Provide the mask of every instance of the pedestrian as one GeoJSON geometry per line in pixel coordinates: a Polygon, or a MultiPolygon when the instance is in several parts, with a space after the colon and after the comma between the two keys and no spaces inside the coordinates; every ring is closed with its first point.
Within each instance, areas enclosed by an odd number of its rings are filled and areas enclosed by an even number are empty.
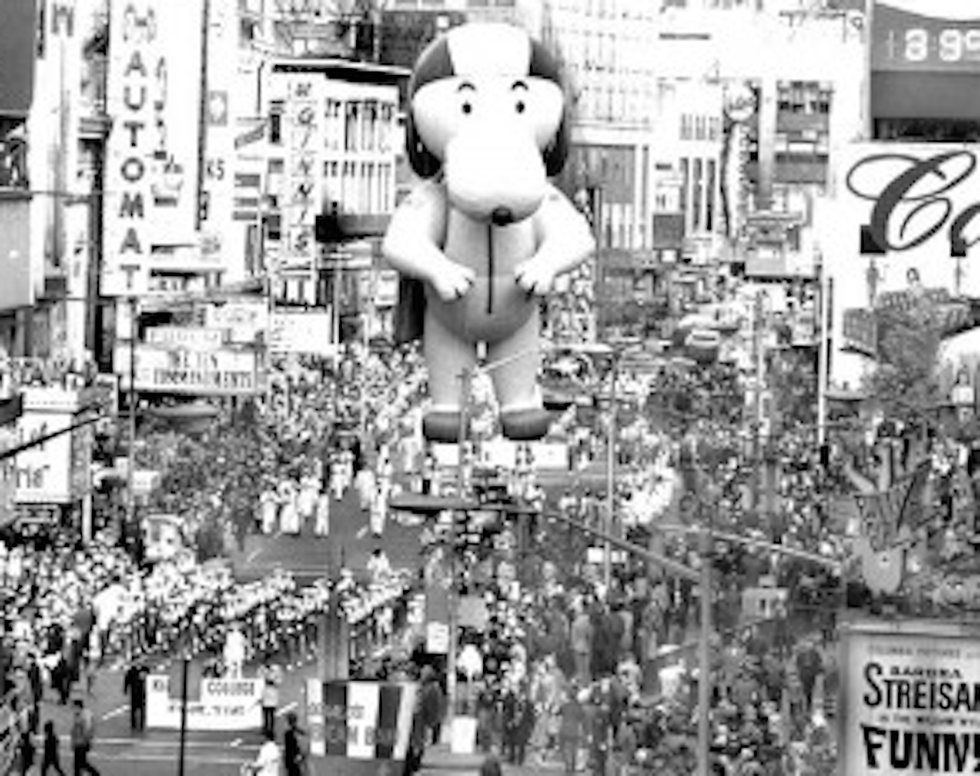
{"type": "Polygon", "coordinates": [[[32,734],[30,730],[26,725],[22,728],[22,723],[19,719],[18,722],[11,730],[16,730],[18,735],[18,739],[17,743],[20,762],[20,773],[25,776],[30,773],[34,763],[35,757],[35,742],[32,734]]]}
{"type": "Polygon", "coordinates": [[[314,535],[325,537],[329,535],[330,514],[331,504],[331,494],[327,491],[323,491],[318,495],[316,503],[315,512],[314,535]]]}
{"type": "Polygon", "coordinates": [[[129,698],[131,730],[145,730],[146,680],[149,672],[142,661],[134,661],[124,674],[123,692],[128,694],[129,698]]]}
{"type": "Polygon", "coordinates": [[[74,712],[70,736],[74,759],[74,776],[79,776],[83,773],[93,774],[99,776],[99,771],[91,765],[88,759],[94,739],[94,720],[91,710],[86,707],[81,699],[75,699],[74,704],[74,712]]]}
{"type": "Polygon", "coordinates": [[[481,765],[479,772],[479,776],[503,776],[503,769],[499,757],[495,754],[488,754],[481,765]]]}
{"type": "Polygon", "coordinates": [[[813,709],[814,689],[818,675],[823,672],[823,663],[821,655],[817,649],[813,639],[806,639],[796,657],[796,667],[803,692],[805,713],[809,715],[813,709]]]}
{"type": "Polygon", "coordinates": [[[60,743],[55,730],[55,726],[53,720],[47,720],[44,724],[43,743],[42,760],[40,768],[40,776],[47,776],[49,769],[53,769],[60,776],[65,776],[65,773],[61,766],[60,759],[60,743]]]}
{"type": "Polygon", "coordinates": [[[282,760],[282,756],[273,734],[269,731],[265,731],[264,740],[260,748],[256,759],[252,764],[252,770],[255,776],[280,776],[280,771],[282,760]]]}
{"type": "Polygon", "coordinates": [[[34,653],[30,653],[28,658],[27,677],[31,692],[31,714],[30,729],[32,733],[36,733],[40,717],[40,704],[43,698],[43,681],[41,669],[37,657],[34,653]]]}
{"type": "Polygon", "coordinates": [[[303,776],[306,771],[306,755],[300,737],[306,733],[298,727],[298,719],[295,712],[289,712],[286,719],[287,727],[284,736],[283,754],[284,754],[286,776],[303,776]]]}
{"type": "Polygon", "coordinates": [[[410,732],[409,743],[403,770],[403,776],[412,776],[420,770],[425,752],[427,728],[422,706],[422,693],[417,693],[410,732]]]}
{"type": "Polygon", "coordinates": [[[247,646],[245,637],[238,622],[234,622],[226,636],[223,652],[224,663],[227,671],[227,678],[232,679],[242,678],[243,666],[246,658],[247,646]]]}
{"type": "Polygon", "coordinates": [[[581,748],[585,722],[585,712],[578,698],[579,688],[577,681],[572,680],[562,701],[560,707],[559,747],[566,774],[575,773],[578,769],[578,754],[581,748]]]}
{"type": "Polygon", "coordinates": [[[259,677],[264,680],[261,697],[263,728],[263,733],[275,735],[275,715],[279,702],[279,689],[282,677],[279,667],[266,662],[259,671],[259,677]]]}
{"type": "Polygon", "coordinates": [[[575,603],[575,614],[571,625],[570,639],[575,665],[575,677],[583,686],[589,684],[592,679],[592,672],[591,663],[593,644],[593,628],[592,621],[585,603],[580,600],[575,603]]]}
{"type": "Polygon", "coordinates": [[[421,673],[422,683],[421,693],[422,699],[422,711],[426,729],[431,732],[431,742],[434,746],[439,742],[441,734],[441,726],[446,710],[446,700],[437,676],[434,669],[430,666],[424,666],[421,673]]]}

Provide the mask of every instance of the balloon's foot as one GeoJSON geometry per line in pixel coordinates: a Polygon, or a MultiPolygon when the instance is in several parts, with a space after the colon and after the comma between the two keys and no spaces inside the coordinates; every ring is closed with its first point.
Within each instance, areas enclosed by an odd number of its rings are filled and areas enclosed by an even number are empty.
{"type": "Polygon", "coordinates": [[[460,440],[461,413],[456,411],[430,411],[423,416],[422,430],[424,438],[429,442],[456,443],[460,440]]]}
{"type": "Polygon", "coordinates": [[[554,419],[552,413],[542,408],[530,408],[526,409],[503,412],[500,417],[503,436],[511,441],[529,441],[540,440],[546,436],[554,419]]]}

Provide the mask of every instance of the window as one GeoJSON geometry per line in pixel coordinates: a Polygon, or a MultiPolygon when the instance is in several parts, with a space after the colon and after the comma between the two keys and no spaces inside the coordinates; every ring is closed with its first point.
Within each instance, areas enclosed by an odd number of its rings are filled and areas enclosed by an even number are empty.
{"type": "Polygon", "coordinates": [[[688,196],[690,189],[690,164],[687,158],[680,159],[680,169],[682,182],[680,192],[680,210],[684,217],[684,222],[687,223],[688,205],[688,196]]]}
{"type": "Polygon", "coordinates": [[[716,161],[710,158],[707,162],[706,200],[705,217],[705,227],[708,232],[713,231],[714,227],[714,220],[716,177],[716,161]]]}
{"type": "Polygon", "coordinates": [[[358,151],[358,119],[359,111],[357,102],[352,101],[347,103],[345,115],[345,138],[344,149],[347,151],[358,151]]]}
{"type": "Polygon", "coordinates": [[[692,226],[694,231],[700,230],[702,222],[701,215],[703,196],[703,183],[702,181],[703,169],[702,159],[695,159],[693,167],[693,186],[692,217],[692,226]]]}

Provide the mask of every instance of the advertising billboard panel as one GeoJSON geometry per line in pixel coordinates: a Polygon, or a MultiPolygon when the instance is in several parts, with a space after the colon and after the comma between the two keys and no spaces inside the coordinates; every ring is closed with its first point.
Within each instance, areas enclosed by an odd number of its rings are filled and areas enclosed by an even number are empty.
{"type": "Polygon", "coordinates": [[[3,23],[0,27],[0,65],[3,69],[3,77],[0,81],[0,115],[25,116],[30,109],[32,99],[38,24],[36,0],[5,0],[3,7],[3,23]]]}
{"type": "Polygon", "coordinates": [[[833,200],[823,203],[817,218],[824,269],[833,280],[833,353],[831,363],[831,383],[857,388],[867,365],[871,343],[861,339],[868,329],[867,316],[854,310],[912,308],[921,303],[947,305],[952,329],[962,328],[959,300],[980,295],[980,274],[971,263],[980,235],[980,153],[974,144],[887,143],[856,143],[843,147],[834,162],[839,176],[833,200]],[[862,340],[860,349],[845,347],[857,339],[862,340]]]}
{"type": "Polygon", "coordinates": [[[860,623],[845,627],[841,643],[841,676],[839,772],[842,776],[891,776],[940,773],[973,773],[980,770],[980,645],[978,629],[935,622],[916,622],[860,623]]]}
{"type": "Polygon", "coordinates": [[[923,3],[919,0],[891,0],[884,2],[875,2],[872,20],[871,64],[872,71],[893,71],[916,72],[928,71],[951,72],[980,72],[980,10],[976,3],[959,3],[958,10],[948,3],[923,3]]]}
{"type": "MultiPolygon", "coordinates": [[[[19,504],[69,504],[75,499],[73,472],[73,438],[77,431],[57,435],[40,444],[34,446],[1,463],[6,470],[3,478],[14,483],[14,501],[19,504]]],[[[70,427],[75,421],[79,404],[77,392],[51,388],[28,388],[23,391],[24,404],[23,413],[17,422],[17,447],[70,427]]]]}

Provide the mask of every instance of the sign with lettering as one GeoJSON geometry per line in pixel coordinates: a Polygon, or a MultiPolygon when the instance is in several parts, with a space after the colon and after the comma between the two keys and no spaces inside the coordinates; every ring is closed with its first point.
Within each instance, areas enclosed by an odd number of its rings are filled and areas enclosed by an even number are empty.
{"type": "Polygon", "coordinates": [[[416,684],[407,682],[387,683],[364,681],[334,681],[321,684],[317,679],[308,679],[306,695],[311,754],[355,760],[386,760],[403,761],[406,756],[418,688],[416,684]]]}
{"type": "MultiPolygon", "coordinates": [[[[834,198],[821,204],[817,219],[825,270],[833,280],[833,340],[836,350],[831,361],[831,383],[858,385],[867,360],[860,352],[871,350],[870,331],[852,310],[894,307],[896,301],[911,307],[920,299],[934,301],[945,293],[953,317],[958,316],[956,301],[980,294],[980,273],[969,261],[980,238],[980,156],[972,146],[947,144],[854,143],[842,149],[834,167],[840,171],[834,198]]],[[[952,326],[963,324],[952,319],[952,326]]]]}
{"type": "Polygon", "coordinates": [[[315,73],[297,73],[288,75],[285,123],[286,157],[285,162],[286,195],[284,201],[284,219],[285,261],[292,266],[309,267],[313,272],[318,250],[314,233],[315,219],[322,209],[321,183],[322,179],[324,136],[323,77],[315,73]]]}
{"type": "Polygon", "coordinates": [[[892,776],[900,774],[969,773],[980,771],[980,649],[977,630],[943,623],[909,621],[888,623],[859,623],[845,628],[841,645],[841,688],[842,734],[838,772],[844,776],[892,776]]]}
{"type": "MultiPolygon", "coordinates": [[[[255,352],[224,349],[206,351],[185,349],[181,350],[166,349],[150,345],[141,345],[136,347],[135,364],[135,381],[137,390],[177,394],[206,395],[238,395],[251,394],[260,390],[255,352]]],[[[118,364],[129,364],[129,345],[121,345],[116,348],[115,359],[118,364]]],[[[128,390],[129,376],[127,370],[121,370],[120,374],[122,390],[128,390]]]]}
{"type": "MultiPolygon", "coordinates": [[[[0,527],[5,526],[15,520],[16,466],[0,465],[0,527]]],[[[0,452],[15,447],[18,443],[16,429],[0,425],[0,452]]]]}
{"type": "Polygon", "coordinates": [[[114,129],[107,142],[104,274],[100,291],[110,296],[146,293],[149,273],[154,247],[195,244],[198,197],[197,187],[200,75],[202,0],[185,0],[179,4],[162,0],[131,0],[111,4],[107,108],[114,117],[114,129]],[[183,44],[174,49],[172,42],[180,40],[183,44]]]}
{"type": "Polygon", "coordinates": [[[901,71],[908,72],[937,71],[980,72],[980,16],[974,3],[961,4],[965,13],[958,16],[945,12],[941,4],[916,4],[915,12],[899,7],[910,3],[878,1],[875,4],[872,20],[871,66],[873,71],[901,71]]]}
{"type": "MultiPolygon", "coordinates": [[[[199,696],[188,699],[186,720],[188,729],[194,731],[222,731],[255,730],[261,728],[261,704],[264,681],[257,678],[237,679],[206,679],[201,682],[199,696]]],[[[146,727],[171,730],[180,728],[181,702],[178,694],[174,698],[170,690],[170,677],[165,674],[151,674],[146,679],[146,727]]]]}
{"type": "MultiPolygon", "coordinates": [[[[14,482],[16,504],[65,504],[73,502],[72,473],[74,432],[67,432],[56,436],[0,463],[6,469],[4,477],[14,482]]],[[[32,388],[23,390],[24,410],[17,423],[16,447],[72,426],[78,406],[78,392],[52,388],[32,388]]]]}
{"type": "Polygon", "coordinates": [[[209,306],[206,310],[205,322],[207,327],[226,330],[229,343],[254,343],[258,334],[266,332],[269,326],[270,311],[267,301],[262,299],[255,300],[230,301],[220,305],[209,306]]]}
{"type": "Polygon", "coordinates": [[[159,326],[146,330],[146,339],[147,343],[167,349],[208,351],[222,348],[224,341],[224,330],[213,328],[181,326],[159,326]]]}
{"type": "Polygon", "coordinates": [[[331,317],[329,313],[310,311],[280,311],[272,314],[270,320],[268,344],[270,353],[278,354],[287,353],[333,356],[337,355],[338,346],[331,342],[331,317]]]}

